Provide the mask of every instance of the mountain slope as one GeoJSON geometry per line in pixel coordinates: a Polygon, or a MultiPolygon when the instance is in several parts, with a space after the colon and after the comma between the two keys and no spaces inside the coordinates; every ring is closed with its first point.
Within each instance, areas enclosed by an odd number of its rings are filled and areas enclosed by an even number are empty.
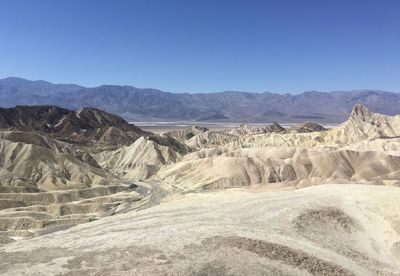
{"type": "Polygon", "coordinates": [[[140,137],[148,134],[117,116],[94,108],[84,108],[74,111],[54,106],[18,106],[14,108],[0,108],[0,129],[12,130],[33,131],[48,133],[54,137],[63,140],[82,143],[88,143],[95,142],[109,144],[128,144],[133,142],[140,137]]]}

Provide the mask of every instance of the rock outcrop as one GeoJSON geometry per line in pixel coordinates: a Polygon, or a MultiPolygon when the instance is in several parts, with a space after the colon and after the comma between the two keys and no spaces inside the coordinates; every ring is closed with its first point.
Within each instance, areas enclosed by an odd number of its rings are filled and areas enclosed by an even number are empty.
{"type": "Polygon", "coordinates": [[[196,135],[206,132],[210,129],[207,128],[198,126],[192,126],[187,128],[181,129],[173,130],[163,133],[166,135],[176,139],[180,141],[185,141],[190,139],[196,135]]]}
{"type": "Polygon", "coordinates": [[[287,133],[305,133],[322,131],[326,131],[327,129],[320,125],[316,123],[312,122],[305,122],[291,127],[286,130],[287,133]]]}

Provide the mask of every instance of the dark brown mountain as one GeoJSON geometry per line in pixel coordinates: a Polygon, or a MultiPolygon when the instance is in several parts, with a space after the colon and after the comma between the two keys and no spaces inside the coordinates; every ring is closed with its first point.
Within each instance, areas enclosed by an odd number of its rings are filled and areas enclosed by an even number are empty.
{"type": "Polygon", "coordinates": [[[320,125],[314,122],[303,122],[305,123],[298,124],[291,127],[287,129],[286,130],[287,133],[305,133],[322,131],[326,131],[327,129],[320,125]]]}
{"type": "Polygon", "coordinates": [[[279,123],[274,122],[274,123],[270,125],[265,127],[266,132],[273,132],[280,133],[285,131],[285,128],[278,124],[279,123]]]}
{"type": "Polygon", "coordinates": [[[94,108],[82,108],[74,111],[54,106],[18,106],[14,108],[0,108],[0,129],[28,131],[34,131],[51,134],[51,136],[61,140],[80,143],[96,143],[113,145],[124,144],[130,144],[140,137],[149,134],[116,115],[94,108]]]}

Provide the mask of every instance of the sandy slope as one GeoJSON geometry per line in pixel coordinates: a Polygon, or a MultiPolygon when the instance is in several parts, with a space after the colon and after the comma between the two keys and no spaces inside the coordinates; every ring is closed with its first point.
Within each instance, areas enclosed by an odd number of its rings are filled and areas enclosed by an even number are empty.
{"type": "Polygon", "coordinates": [[[53,275],[57,273],[72,275],[227,275],[391,275],[400,275],[400,220],[398,213],[400,206],[400,189],[392,187],[364,185],[321,185],[294,191],[270,192],[261,187],[243,190],[226,190],[212,193],[192,194],[176,197],[160,205],[137,213],[133,212],[106,218],[45,236],[9,244],[0,249],[0,257],[3,263],[0,270],[4,274],[53,275]]]}

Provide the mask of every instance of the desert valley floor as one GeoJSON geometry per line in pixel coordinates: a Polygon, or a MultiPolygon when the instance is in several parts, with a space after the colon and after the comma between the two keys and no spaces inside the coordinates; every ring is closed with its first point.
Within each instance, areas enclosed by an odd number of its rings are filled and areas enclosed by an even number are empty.
{"type": "Polygon", "coordinates": [[[128,123],[119,117],[94,108],[85,108],[74,111],[52,106],[19,107],[0,110],[0,274],[5,275],[400,275],[400,116],[387,116],[375,113],[357,103],[347,121],[328,129],[311,121],[285,128],[278,124],[209,129],[195,126],[155,134],[128,123]]]}

